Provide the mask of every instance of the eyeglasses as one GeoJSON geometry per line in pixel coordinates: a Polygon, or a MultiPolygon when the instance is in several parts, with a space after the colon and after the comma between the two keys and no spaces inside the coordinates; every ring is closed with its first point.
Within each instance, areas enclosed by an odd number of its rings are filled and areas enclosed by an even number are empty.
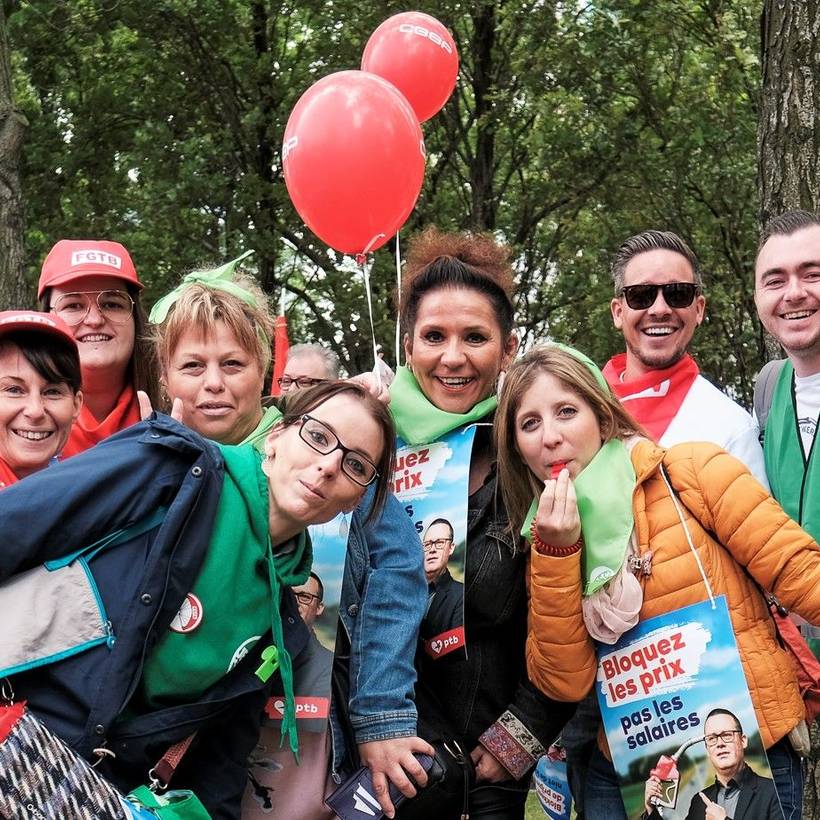
{"type": "Polygon", "coordinates": [[[709,734],[705,736],[705,742],[706,746],[711,747],[716,745],[720,741],[726,744],[731,743],[735,734],[742,734],[742,730],[727,730],[719,733],[709,734]]]}
{"type": "Polygon", "coordinates": [[[59,296],[51,307],[51,311],[56,313],[70,326],[77,326],[86,319],[93,303],[91,296],[95,297],[97,308],[102,315],[115,324],[121,324],[127,321],[133,313],[134,301],[126,291],[118,290],[104,290],[102,291],[72,292],[59,296]]]}
{"type": "Polygon", "coordinates": [[[452,543],[452,539],[444,538],[439,539],[424,541],[422,545],[424,552],[430,552],[434,550],[441,551],[445,549],[448,545],[452,543]]]}
{"type": "Polygon", "coordinates": [[[689,307],[692,303],[700,289],[696,284],[685,282],[676,282],[663,284],[639,284],[623,287],[620,294],[624,297],[627,304],[632,310],[645,310],[652,306],[657,299],[658,291],[662,291],[665,302],[670,308],[679,309],[689,307]]]}
{"type": "Polygon", "coordinates": [[[294,594],[297,602],[306,606],[310,605],[314,599],[317,601],[321,601],[320,596],[307,592],[295,592],[294,594]]]}
{"type": "Polygon", "coordinates": [[[304,376],[293,378],[286,376],[277,379],[278,385],[282,388],[289,388],[294,384],[299,388],[305,388],[328,381],[325,379],[315,378],[304,376]]]}
{"type": "Polygon", "coordinates": [[[373,482],[378,475],[377,467],[365,456],[342,445],[337,436],[328,426],[306,414],[301,417],[300,436],[310,447],[318,452],[326,455],[338,449],[342,451],[343,455],[341,467],[346,476],[356,483],[362,486],[367,486],[373,482]]]}

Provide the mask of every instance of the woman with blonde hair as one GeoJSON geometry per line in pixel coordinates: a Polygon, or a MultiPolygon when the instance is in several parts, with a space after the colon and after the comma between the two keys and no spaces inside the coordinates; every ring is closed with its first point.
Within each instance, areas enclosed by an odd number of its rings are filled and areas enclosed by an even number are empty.
{"type": "MultiPolygon", "coordinates": [[[[599,369],[582,353],[558,344],[532,349],[509,369],[501,395],[496,425],[500,483],[514,529],[522,528],[531,541],[530,588],[531,593],[527,661],[530,678],[543,692],[559,700],[577,700],[592,689],[596,667],[594,641],[611,645],[640,621],[705,600],[707,580],[715,594],[725,595],[761,734],[786,819],[800,817],[803,790],[800,762],[789,739],[798,737],[806,714],[791,661],[780,643],[761,588],[770,590],[782,603],[813,623],[820,621],[820,547],[788,517],[743,464],[717,446],[706,443],[684,443],[665,450],[647,438],[610,391],[599,369]]],[[[593,818],[626,818],[607,744],[601,739],[590,760],[584,791],[585,816],[593,818]]]]}
{"type": "Polygon", "coordinates": [[[176,289],[159,300],[151,310],[150,321],[156,325],[155,338],[161,385],[169,407],[176,401],[183,421],[202,435],[224,444],[254,443],[259,449],[269,429],[282,414],[275,408],[262,408],[262,394],[271,359],[271,343],[274,322],[266,296],[251,278],[236,273],[240,262],[248,256],[248,252],[221,267],[189,273],[176,289]]]}

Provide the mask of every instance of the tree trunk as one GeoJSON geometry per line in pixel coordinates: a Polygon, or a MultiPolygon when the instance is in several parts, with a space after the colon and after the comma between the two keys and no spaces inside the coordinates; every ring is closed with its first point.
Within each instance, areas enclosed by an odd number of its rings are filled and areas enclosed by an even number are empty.
{"type": "Polygon", "coordinates": [[[762,44],[762,95],[758,134],[758,184],[761,225],[784,211],[801,208],[816,211],[820,210],[820,129],[818,122],[820,103],[820,2],[816,0],[765,0],[761,24],[762,44]]]}
{"type": "Polygon", "coordinates": [[[24,260],[23,239],[23,207],[20,178],[20,162],[23,139],[28,123],[25,117],[15,108],[12,90],[10,56],[3,5],[0,1],[0,309],[26,307],[30,301],[23,275],[24,260]]]}

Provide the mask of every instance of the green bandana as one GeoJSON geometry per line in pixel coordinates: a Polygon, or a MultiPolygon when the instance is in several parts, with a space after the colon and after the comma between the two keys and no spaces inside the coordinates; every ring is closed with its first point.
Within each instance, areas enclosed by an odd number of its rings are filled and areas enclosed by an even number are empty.
{"type": "Polygon", "coordinates": [[[203,271],[193,271],[185,276],[180,285],[157,301],[150,312],[149,321],[153,324],[161,324],[166,318],[171,308],[191,285],[198,284],[225,291],[229,293],[252,307],[257,307],[257,301],[255,296],[233,281],[233,277],[240,262],[255,252],[250,250],[217,268],[203,271]]]}
{"type": "Polygon", "coordinates": [[[429,401],[420,388],[412,372],[404,365],[397,369],[395,378],[390,387],[390,403],[389,408],[399,436],[409,445],[415,445],[431,443],[457,428],[480,420],[497,408],[497,398],[493,395],[477,403],[471,410],[464,414],[452,413],[439,409],[429,401]]]}
{"type": "MultiPolygon", "coordinates": [[[[582,566],[584,578],[584,596],[591,595],[606,584],[622,568],[634,522],[632,504],[632,496],[637,480],[629,453],[621,440],[614,439],[604,444],[574,481],[583,538],[582,566]]],[[[601,386],[609,393],[609,388],[600,370],[587,356],[568,346],[555,344],[559,348],[579,359],[589,368],[601,386]]],[[[536,496],[526,517],[520,534],[531,541],[531,527],[540,500],[536,496]]]]}

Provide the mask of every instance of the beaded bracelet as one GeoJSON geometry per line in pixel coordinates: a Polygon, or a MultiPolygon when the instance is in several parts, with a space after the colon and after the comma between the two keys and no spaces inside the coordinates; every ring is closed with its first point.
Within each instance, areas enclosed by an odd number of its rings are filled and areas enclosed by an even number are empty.
{"type": "Polygon", "coordinates": [[[574,554],[581,549],[583,542],[583,535],[579,536],[578,540],[572,545],[560,547],[546,544],[540,539],[535,530],[535,522],[533,522],[531,529],[531,541],[532,547],[538,554],[553,557],[566,557],[574,554]]]}

